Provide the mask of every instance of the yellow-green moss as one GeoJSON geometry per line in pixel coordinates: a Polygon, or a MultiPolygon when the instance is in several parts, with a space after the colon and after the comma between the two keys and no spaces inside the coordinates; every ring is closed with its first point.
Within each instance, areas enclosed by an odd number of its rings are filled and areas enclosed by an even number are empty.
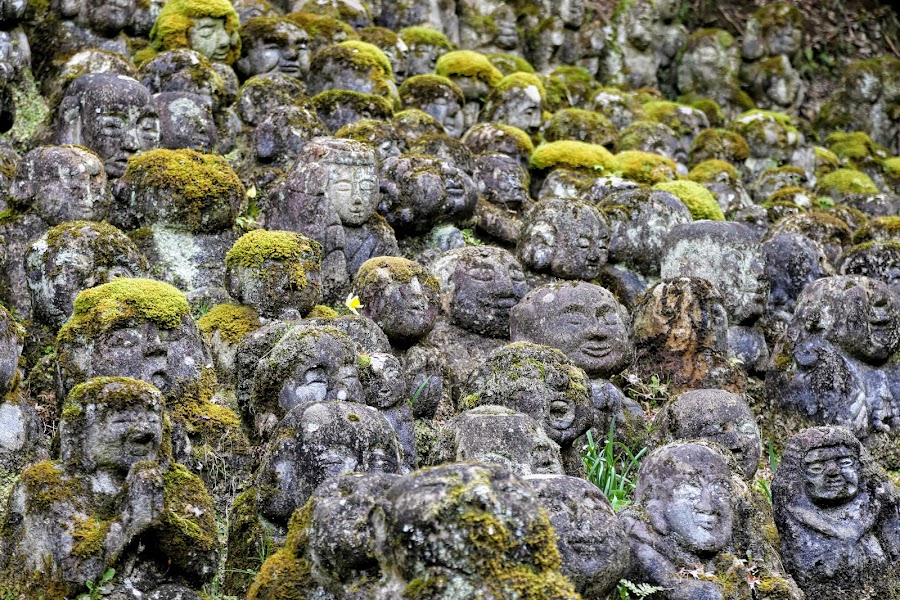
{"type": "Polygon", "coordinates": [[[724,221],[725,217],[714,196],[698,182],[680,180],[656,184],[653,189],[670,192],[683,201],[690,211],[694,220],[706,219],[724,221]]]}
{"type": "Polygon", "coordinates": [[[606,116],[599,112],[574,108],[565,108],[554,113],[552,118],[546,124],[543,131],[544,139],[548,141],[556,141],[571,139],[602,145],[608,148],[615,148],[619,137],[617,128],[613,124],[606,116]]]}
{"type": "Polygon", "coordinates": [[[48,509],[54,504],[69,497],[73,493],[63,479],[63,474],[58,462],[43,462],[26,469],[20,476],[20,481],[24,485],[29,502],[25,509],[30,512],[40,512],[48,509]]]}
{"type": "Polygon", "coordinates": [[[770,195],[764,204],[771,205],[778,203],[789,202],[799,207],[795,200],[799,196],[805,196],[811,200],[813,195],[809,191],[797,186],[787,186],[777,190],[770,195]]]}
{"type": "Polygon", "coordinates": [[[725,113],[719,104],[710,98],[702,97],[697,98],[685,96],[679,98],[678,102],[692,107],[703,112],[707,117],[709,124],[713,127],[721,126],[725,121],[725,113]]]}
{"type": "Polygon", "coordinates": [[[738,162],[743,161],[749,157],[750,151],[749,145],[745,138],[740,134],[727,129],[715,128],[702,130],[694,139],[690,148],[690,157],[695,161],[695,156],[700,155],[702,159],[714,157],[731,162],[738,162]]]}
{"type": "Polygon", "coordinates": [[[253,308],[249,306],[226,303],[215,306],[211,309],[197,321],[197,325],[203,333],[209,336],[218,331],[222,340],[231,344],[237,343],[247,334],[260,328],[259,316],[253,308]]]}
{"type": "Polygon", "coordinates": [[[533,86],[538,90],[542,103],[546,103],[546,92],[543,84],[539,77],[533,74],[524,72],[516,72],[502,78],[496,85],[494,92],[496,94],[500,94],[506,91],[514,88],[518,88],[522,89],[533,86]]]}
{"type": "Polygon", "coordinates": [[[760,140],[770,145],[776,143],[780,146],[795,144],[800,141],[800,133],[790,117],[783,113],[758,109],[754,109],[743,113],[729,124],[729,128],[750,140],[760,140]],[[762,125],[764,123],[775,123],[781,130],[778,134],[778,140],[771,140],[769,134],[762,132],[767,131],[762,125]]]}
{"type": "Polygon", "coordinates": [[[686,116],[685,111],[692,112],[696,110],[691,107],[680,103],[663,100],[655,100],[643,104],[642,107],[650,119],[664,124],[670,127],[677,135],[682,136],[694,135],[693,125],[689,122],[684,121],[686,116]]]}
{"type": "Polygon", "coordinates": [[[502,53],[487,54],[487,56],[492,65],[493,65],[505,75],[509,75],[518,72],[532,74],[536,73],[533,67],[528,61],[521,57],[515,55],[502,53]]]}
{"type": "Polygon", "coordinates": [[[877,144],[864,132],[856,131],[851,133],[841,132],[831,133],[825,140],[827,147],[836,155],[851,164],[856,164],[872,158],[877,161],[887,157],[887,149],[877,144]]]}
{"type": "Polygon", "coordinates": [[[406,284],[417,278],[420,284],[430,288],[436,292],[440,292],[440,285],[436,278],[420,264],[404,258],[384,256],[372,258],[366,261],[359,268],[354,278],[354,289],[360,289],[374,283],[378,280],[377,272],[381,269],[387,269],[390,273],[390,279],[395,282],[406,284]]]}
{"type": "Polygon", "coordinates": [[[62,412],[62,418],[67,420],[81,416],[84,404],[102,404],[114,410],[118,410],[134,406],[142,406],[146,403],[148,395],[152,396],[158,394],[159,390],[151,384],[144,381],[126,377],[96,377],[74,386],[67,397],[62,412]]]}
{"type": "Polygon", "coordinates": [[[819,146],[815,146],[814,148],[816,164],[816,175],[820,177],[841,167],[840,160],[836,154],[829,149],[819,146]]]}
{"type": "Polygon", "coordinates": [[[216,404],[211,401],[217,384],[214,369],[204,368],[199,378],[182,386],[177,395],[168,404],[173,420],[183,426],[187,434],[196,439],[198,444],[207,444],[211,446],[228,446],[227,442],[235,442],[230,445],[242,445],[244,441],[239,418],[233,410],[226,406],[216,404]]]}
{"type": "Polygon", "coordinates": [[[870,177],[863,172],[852,169],[841,168],[834,171],[823,176],[819,181],[816,187],[821,193],[839,197],[848,194],[878,194],[879,190],[870,177]]]}
{"type": "Polygon", "coordinates": [[[676,176],[676,164],[672,160],[657,154],[641,151],[632,150],[620,152],[614,156],[614,169],[621,173],[623,177],[638,182],[650,185],[673,180],[676,176]]]}
{"type": "Polygon", "coordinates": [[[92,337],[119,324],[135,319],[152,321],[162,329],[174,329],[180,327],[182,319],[189,314],[189,305],[183,293],[176,288],[164,282],[146,279],[118,278],[108,283],[82,291],[75,299],[72,317],[62,328],[58,335],[58,340],[67,340],[81,334],[92,337]]]}
{"type": "Polygon", "coordinates": [[[72,533],[74,544],[72,550],[72,554],[81,558],[100,557],[103,551],[103,542],[109,530],[110,521],[99,521],[90,516],[85,519],[76,519],[74,529],[72,533]]]}
{"type": "Polygon", "coordinates": [[[322,257],[322,249],[319,243],[296,232],[284,231],[271,231],[258,229],[247,233],[238,239],[226,255],[225,264],[231,268],[240,267],[256,269],[262,268],[266,260],[282,263],[288,267],[291,275],[291,283],[301,289],[307,285],[306,273],[311,269],[320,268],[322,257]]]}
{"type": "Polygon", "coordinates": [[[190,554],[198,552],[208,552],[216,548],[218,541],[212,500],[201,479],[179,464],[173,462],[163,476],[164,492],[164,510],[160,526],[161,539],[165,540],[167,552],[178,564],[188,564],[190,554]]]}
{"type": "Polygon", "coordinates": [[[503,78],[502,73],[492,65],[486,56],[478,52],[467,50],[447,52],[438,59],[435,69],[436,74],[447,77],[462,76],[476,78],[486,83],[493,89],[503,78]]]}
{"type": "Polygon", "coordinates": [[[872,241],[900,240],[900,216],[883,216],[870,219],[853,234],[853,244],[859,244],[872,241]]]}
{"type": "Polygon", "coordinates": [[[741,179],[735,167],[729,163],[721,160],[714,159],[710,159],[702,162],[697,165],[688,173],[687,178],[692,181],[702,183],[716,181],[721,173],[726,173],[728,177],[731,181],[740,181],[741,179]]]}
{"type": "Polygon", "coordinates": [[[883,163],[883,169],[886,176],[892,181],[900,180],[900,157],[892,157],[887,159],[883,163]]]}
{"type": "Polygon", "coordinates": [[[449,51],[452,49],[452,45],[444,34],[436,30],[430,28],[418,26],[412,26],[400,30],[399,36],[410,48],[414,45],[419,44],[435,46],[449,51]]]}
{"type": "Polygon", "coordinates": [[[151,58],[154,53],[191,47],[188,35],[195,19],[207,17],[224,19],[226,32],[234,38],[229,54],[224,62],[230,64],[240,56],[239,17],[229,0],[166,0],[149,35],[150,45],[146,50],[153,50],[140,57],[145,60],[151,58]]]}
{"type": "Polygon", "coordinates": [[[343,60],[360,68],[380,69],[386,78],[393,79],[392,67],[389,60],[382,50],[373,44],[357,40],[347,40],[322,51],[339,60],[343,60]]]}
{"type": "Polygon", "coordinates": [[[399,90],[399,94],[405,105],[416,101],[429,102],[439,98],[446,98],[451,95],[461,105],[465,104],[465,98],[461,89],[447,77],[430,74],[424,74],[411,77],[404,81],[399,90]]]}
{"type": "Polygon", "coordinates": [[[327,115],[332,114],[340,107],[349,107],[356,112],[364,115],[369,118],[380,119],[390,119],[393,115],[394,107],[392,102],[383,96],[341,89],[339,90],[329,90],[318,94],[312,98],[312,102],[317,112],[327,115]]]}
{"type": "Polygon", "coordinates": [[[594,169],[599,171],[615,168],[615,160],[612,154],[603,146],[570,140],[566,140],[542,144],[535,149],[531,156],[531,166],[536,169],[547,169],[558,167],[594,169]]]}
{"type": "Polygon", "coordinates": [[[336,318],[340,315],[335,310],[327,306],[321,305],[315,305],[306,317],[306,318],[311,319],[317,318],[332,319],[336,318]]]}
{"type": "Polygon", "coordinates": [[[354,29],[348,24],[337,18],[330,16],[301,11],[292,13],[285,15],[286,19],[298,25],[308,33],[310,40],[326,40],[329,42],[334,40],[336,36],[340,35],[350,39],[356,39],[358,36],[354,29]]]}
{"type": "Polygon", "coordinates": [[[201,153],[187,149],[176,150],[158,149],[138,154],[129,160],[123,179],[138,190],[145,188],[171,193],[173,203],[178,206],[177,219],[192,232],[204,232],[211,211],[221,211],[223,202],[228,203],[227,210],[234,212],[232,205],[244,197],[245,189],[237,175],[221,156],[201,153]]]}

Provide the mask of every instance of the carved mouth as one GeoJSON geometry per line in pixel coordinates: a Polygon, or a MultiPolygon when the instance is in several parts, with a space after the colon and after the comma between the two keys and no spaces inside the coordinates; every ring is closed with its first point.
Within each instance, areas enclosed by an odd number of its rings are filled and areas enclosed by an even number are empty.
{"type": "Polygon", "coordinates": [[[610,353],[612,349],[609,345],[598,343],[589,343],[584,345],[580,348],[583,354],[596,358],[604,357],[610,353]]]}
{"type": "Polygon", "coordinates": [[[551,402],[549,408],[549,420],[551,425],[558,430],[563,430],[568,428],[574,423],[575,415],[568,402],[558,400],[551,402]]]}

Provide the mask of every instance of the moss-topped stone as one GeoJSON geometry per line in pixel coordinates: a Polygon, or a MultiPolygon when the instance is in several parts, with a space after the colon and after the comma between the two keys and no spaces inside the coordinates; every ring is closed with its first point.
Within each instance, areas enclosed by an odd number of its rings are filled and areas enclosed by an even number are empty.
{"type": "Polygon", "coordinates": [[[145,152],[130,159],[117,191],[118,200],[125,204],[126,214],[113,219],[127,230],[159,224],[193,233],[215,233],[232,227],[245,199],[245,189],[237,175],[222,156],[198,153],[192,150],[177,150],[159,149],[145,152]]]}
{"type": "Polygon", "coordinates": [[[574,169],[591,169],[600,172],[607,169],[615,169],[615,159],[607,149],[600,145],[570,140],[544,143],[537,147],[531,155],[531,167],[540,170],[547,170],[557,167],[564,167],[574,169]]]}
{"type": "Polygon", "coordinates": [[[659,183],[673,180],[678,176],[675,162],[668,158],[654,153],[632,150],[617,153],[614,158],[614,171],[621,173],[622,177],[643,184],[653,185],[659,183]]]}
{"type": "Polygon", "coordinates": [[[138,62],[152,58],[155,53],[184,48],[191,48],[203,54],[212,60],[230,65],[240,56],[239,16],[229,0],[169,0],[163,6],[149,35],[150,45],[138,58],[138,62]],[[214,44],[198,42],[200,35],[193,31],[198,25],[198,21],[209,18],[210,22],[203,22],[202,26],[209,29],[210,33],[205,35],[206,39],[216,36],[225,36],[228,43],[224,50],[214,44]],[[216,28],[222,28],[220,33],[216,28]]]}
{"type": "Polygon", "coordinates": [[[556,112],[544,126],[542,132],[544,140],[548,142],[567,140],[572,140],[601,145],[611,150],[616,148],[619,135],[616,127],[605,116],[598,112],[575,108],[566,108],[556,112]]]}
{"type": "Polygon", "coordinates": [[[459,50],[446,53],[438,59],[435,69],[435,73],[448,78],[463,77],[475,78],[487,84],[490,88],[494,88],[503,78],[502,72],[491,64],[488,58],[480,53],[468,50],[459,50]]]}
{"type": "Polygon", "coordinates": [[[304,315],[321,299],[321,274],[322,248],[319,243],[296,232],[280,231],[254,230],[240,237],[226,254],[226,284],[230,294],[240,302],[250,305],[263,317],[277,318],[289,310],[296,319],[304,315]]]}
{"type": "Polygon", "coordinates": [[[689,149],[689,159],[691,165],[695,165],[705,160],[716,159],[735,164],[741,163],[750,156],[750,148],[746,139],[738,133],[727,129],[717,128],[710,128],[702,131],[694,138],[689,149]]]}
{"type": "Polygon", "coordinates": [[[695,221],[704,219],[721,221],[726,220],[719,205],[714,196],[702,185],[693,181],[681,180],[659,183],[654,185],[654,189],[669,192],[673,194],[683,201],[690,211],[695,221]]]}
{"type": "Polygon", "coordinates": [[[849,196],[861,194],[873,195],[879,193],[879,189],[868,175],[855,169],[841,168],[825,175],[817,182],[816,189],[819,193],[832,197],[837,200],[843,199],[849,196]]]}

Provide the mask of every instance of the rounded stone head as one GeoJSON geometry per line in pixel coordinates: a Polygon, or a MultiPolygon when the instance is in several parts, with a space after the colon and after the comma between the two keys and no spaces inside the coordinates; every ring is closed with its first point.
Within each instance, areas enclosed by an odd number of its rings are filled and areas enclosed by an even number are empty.
{"type": "Polygon", "coordinates": [[[440,452],[445,462],[470,461],[500,465],[518,475],[545,474],[563,474],[564,470],[559,445],[548,437],[539,423],[529,415],[501,406],[486,405],[476,407],[457,416],[447,423],[442,431],[440,452]]]}
{"type": "Polygon", "coordinates": [[[864,276],[854,275],[842,275],[817,280],[807,286],[798,299],[794,315],[795,321],[808,332],[822,335],[842,350],[866,362],[880,364],[887,360],[900,349],[900,300],[885,283],[864,276]]]}
{"type": "Polygon", "coordinates": [[[536,203],[526,214],[523,221],[524,227],[518,241],[517,252],[523,264],[535,271],[547,271],[559,278],[590,280],[596,278],[606,263],[609,229],[607,220],[594,206],[574,199],[550,198],[536,203]]]}
{"type": "Polygon", "coordinates": [[[105,37],[115,37],[131,24],[137,7],[135,0],[116,0],[109,2],[102,0],[84,0],[84,16],[91,30],[105,37]]]}
{"type": "Polygon", "coordinates": [[[400,476],[392,473],[370,471],[365,473],[350,473],[329,478],[314,490],[308,503],[312,508],[309,520],[309,536],[307,555],[318,580],[322,580],[326,590],[333,586],[342,588],[361,580],[367,575],[378,571],[378,563],[375,553],[375,540],[368,516],[390,486],[397,482],[400,476]]]}
{"type": "Polygon", "coordinates": [[[344,226],[358,227],[370,219],[379,203],[379,189],[374,150],[367,144],[347,139],[328,137],[319,137],[313,139],[304,146],[295,166],[297,170],[306,171],[306,194],[322,195],[332,203],[344,226]]]}
{"type": "Polygon", "coordinates": [[[561,351],[577,366],[581,368],[591,377],[608,378],[618,373],[628,365],[633,357],[634,347],[631,338],[631,320],[627,311],[608,290],[588,282],[547,284],[531,291],[510,311],[510,336],[512,341],[526,341],[556,348],[561,351]]]}
{"type": "Polygon", "coordinates": [[[411,77],[416,75],[432,73],[440,56],[452,49],[452,45],[443,33],[435,29],[424,27],[407,27],[399,32],[399,36],[407,46],[406,64],[407,76],[411,77]]]}
{"type": "Polygon", "coordinates": [[[301,326],[292,329],[279,340],[265,358],[261,360],[254,374],[254,382],[250,401],[256,416],[256,428],[263,435],[272,430],[282,415],[296,406],[324,400],[334,400],[363,402],[364,395],[359,379],[358,365],[359,353],[356,344],[342,331],[328,326],[301,326]]]}
{"type": "Polygon", "coordinates": [[[510,209],[516,209],[529,199],[530,176],[527,170],[523,168],[518,160],[506,154],[498,153],[489,153],[476,156],[473,178],[478,186],[478,190],[482,197],[489,202],[503,206],[510,209]]]}
{"type": "Polygon", "coordinates": [[[515,73],[502,79],[487,98],[481,120],[502,123],[518,128],[531,135],[536,134],[541,127],[544,105],[546,96],[543,85],[535,75],[521,73],[515,73]]]}
{"type": "Polygon", "coordinates": [[[486,246],[461,248],[444,253],[433,263],[431,270],[441,285],[442,307],[444,311],[456,325],[473,332],[490,337],[505,338],[509,333],[509,311],[526,294],[527,286],[521,265],[510,252],[499,248],[486,246]]]}
{"type": "Polygon", "coordinates": [[[159,115],[160,137],[160,147],[168,149],[189,149],[204,153],[212,152],[216,148],[217,138],[217,131],[212,109],[212,102],[208,97],[184,92],[165,92],[154,95],[154,104],[159,115]]]}
{"type": "Polygon", "coordinates": [[[150,45],[155,51],[160,52],[182,48],[189,48],[203,55],[212,61],[230,64],[239,57],[241,49],[241,39],[239,33],[239,17],[229,0],[168,0],[163,6],[149,35],[150,45]]]}
{"type": "Polygon", "coordinates": [[[269,231],[260,229],[249,232],[238,239],[226,255],[226,286],[230,295],[240,302],[251,306],[264,318],[279,318],[286,314],[298,318],[306,315],[321,299],[321,269],[322,249],[319,243],[301,234],[287,231],[269,231]]]}
{"type": "Polygon", "coordinates": [[[531,489],[519,478],[501,467],[466,463],[456,463],[417,471],[394,484],[370,517],[376,537],[376,552],[383,571],[400,580],[401,590],[412,581],[464,591],[465,597],[476,597],[476,592],[486,592],[488,597],[514,597],[511,587],[514,576],[535,590],[538,597],[571,598],[576,597],[569,586],[552,590],[550,585],[560,560],[549,520],[531,489]]]}
{"type": "Polygon", "coordinates": [[[338,401],[326,401],[300,405],[288,413],[278,425],[256,478],[257,485],[266,487],[261,512],[267,517],[285,523],[293,512],[304,505],[314,490],[327,479],[347,473],[400,473],[402,466],[402,450],[396,434],[388,421],[377,409],[358,403],[338,401]]]}
{"type": "Polygon", "coordinates": [[[558,474],[554,475],[528,475],[523,479],[535,492],[541,505],[548,513],[556,534],[556,542],[562,559],[561,571],[584,598],[603,598],[613,590],[629,568],[629,551],[626,538],[609,501],[596,486],[580,478],[558,474]]]}
{"type": "Polygon", "coordinates": [[[685,392],[661,409],[656,418],[656,422],[664,439],[679,440],[705,440],[717,443],[730,451],[742,469],[745,480],[752,480],[758,466],[761,454],[760,433],[753,413],[747,404],[739,395],[720,389],[705,389],[685,392]]]}
{"type": "Polygon", "coordinates": [[[464,387],[460,403],[462,409],[489,404],[504,406],[528,415],[540,422],[548,436],[563,447],[568,446],[591,426],[593,418],[589,389],[589,380],[583,371],[577,367],[556,349],[526,342],[513,342],[494,351],[483,364],[473,371],[464,387]]]}
{"type": "Polygon", "coordinates": [[[721,294],[731,322],[735,324],[750,323],[761,315],[766,306],[769,286],[765,273],[765,264],[761,246],[752,233],[745,225],[733,222],[697,221],[673,227],[666,236],[660,271],[661,278],[670,278],[684,276],[702,278],[715,285],[721,294]]]}
{"type": "Polygon", "coordinates": [[[163,396],[158,389],[146,382],[126,377],[96,377],[74,387],[68,395],[62,409],[59,426],[61,459],[66,467],[85,473],[109,472],[123,478],[135,463],[142,462],[165,463],[172,451],[164,437],[167,428],[163,396]]]}
{"type": "Polygon", "coordinates": [[[97,153],[104,163],[108,177],[120,177],[124,172],[129,158],[139,152],[156,148],[159,142],[159,118],[153,107],[149,90],[137,81],[129,77],[107,73],[83,75],[70,84],[60,105],[56,136],[58,143],[84,146],[97,153]]]}
{"type": "Polygon", "coordinates": [[[609,262],[627,266],[645,275],[658,275],[666,235],[674,226],[692,222],[692,216],[682,201],[672,194],[659,190],[625,189],[610,194],[598,203],[598,208],[610,221],[610,237],[608,257],[609,262]]]}
{"type": "Polygon", "coordinates": [[[118,277],[140,277],[146,270],[146,261],[128,237],[119,230],[105,223],[81,221],[71,221],[52,228],[28,248],[25,257],[25,271],[35,317],[54,330],[58,330],[72,314],[75,298],[81,291],[110,281],[118,277]]]}
{"type": "Polygon", "coordinates": [[[110,282],[83,291],[76,297],[72,316],[61,329],[57,337],[57,346],[62,386],[66,393],[76,384],[97,376],[122,376],[135,378],[152,384],[165,394],[170,395],[197,380],[210,361],[197,328],[190,315],[189,306],[183,293],[167,283],[146,279],[117,278],[110,282]]]}
{"type": "Polygon", "coordinates": [[[358,270],[352,285],[353,294],[358,296],[362,304],[361,313],[375,321],[393,343],[403,345],[412,343],[424,336],[433,328],[440,306],[440,284],[422,265],[408,259],[393,257],[378,257],[367,260],[358,270]]]}
{"type": "Polygon", "coordinates": [[[366,404],[382,410],[390,409],[399,405],[406,398],[407,390],[407,384],[400,359],[388,352],[377,352],[361,356],[359,362],[359,378],[364,391],[366,404]]]}
{"type": "Polygon", "coordinates": [[[815,507],[826,508],[842,505],[851,501],[862,491],[868,487],[867,475],[877,468],[873,460],[862,448],[860,443],[850,430],[842,427],[829,426],[806,429],[791,437],[785,447],[782,460],[772,485],[773,501],[777,515],[780,507],[804,504],[803,500],[808,499],[815,507]]]}
{"type": "Polygon", "coordinates": [[[735,513],[735,491],[732,480],[732,469],[724,450],[704,442],[674,442],[657,449],[645,458],[638,472],[635,493],[635,506],[645,513],[654,529],[662,536],[670,539],[686,552],[704,555],[714,554],[724,550],[732,544],[733,528],[738,517],[735,513]]]}
{"type": "Polygon", "coordinates": [[[235,63],[235,69],[243,80],[265,73],[281,73],[292,77],[303,78],[309,73],[311,55],[308,45],[308,32],[288,20],[278,17],[261,16],[252,18],[243,23],[241,27],[241,37],[242,41],[241,56],[235,63]]]}
{"type": "Polygon", "coordinates": [[[111,197],[103,162],[97,154],[86,149],[72,146],[43,146],[26,153],[19,162],[9,190],[9,202],[18,209],[33,209],[48,225],[57,225],[66,221],[83,220],[100,221],[106,218],[110,207],[111,197]]]}
{"type": "Polygon", "coordinates": [[[413,108],[421,110],[433,116],[443,127],[446,134],[453,138],[460,138],[465,131],[463,108],[465,104],[465,98],[460,88],[447,78],[436,75],[425,74],[412,77],[406,80],[399,90],[400,98],[404,108],[413,108]]]}

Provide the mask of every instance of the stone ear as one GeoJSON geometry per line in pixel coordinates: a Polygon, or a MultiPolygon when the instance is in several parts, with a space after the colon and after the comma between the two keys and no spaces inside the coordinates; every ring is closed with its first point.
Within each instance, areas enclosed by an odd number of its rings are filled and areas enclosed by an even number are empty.
{"type": "Polygon", "coordinates": [[[82,133],[82,120],[80,102],[79,98],[75,96],[68,96],[61,101],[59,111],[55,143],[59,145],[84,145],[82,133]]]}

